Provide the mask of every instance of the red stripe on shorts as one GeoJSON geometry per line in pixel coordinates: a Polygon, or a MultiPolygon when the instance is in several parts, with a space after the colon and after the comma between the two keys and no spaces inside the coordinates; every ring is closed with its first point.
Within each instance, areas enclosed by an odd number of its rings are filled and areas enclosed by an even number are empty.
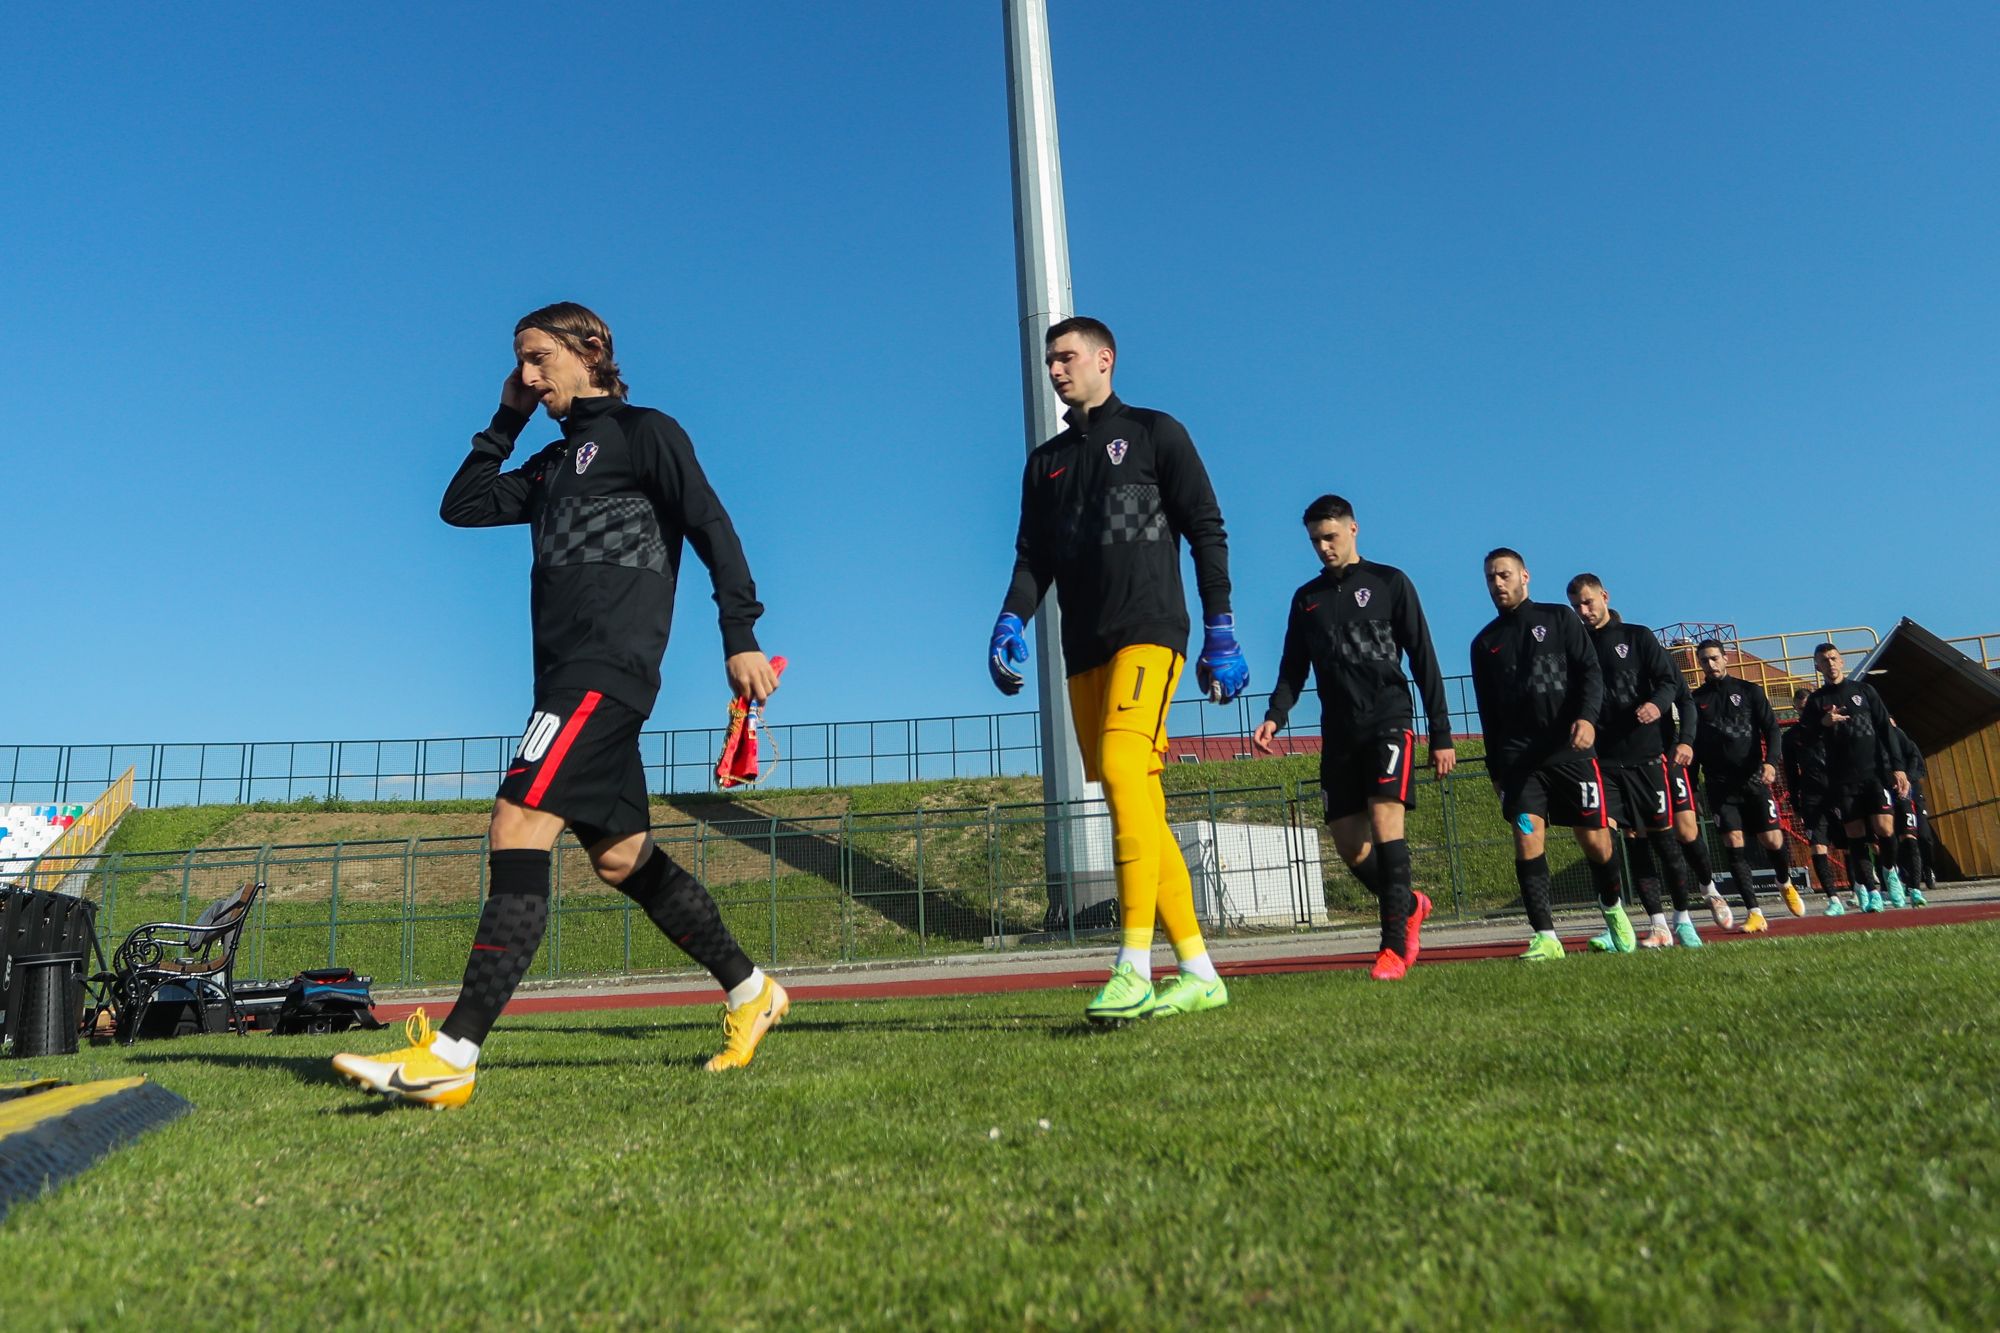
{"type": "Polygon", "coordinates": [[[569,749],[602,696],[597,692],[586,692],[551,748],[525,798],[524,804],[536,808],[569,749]]]}

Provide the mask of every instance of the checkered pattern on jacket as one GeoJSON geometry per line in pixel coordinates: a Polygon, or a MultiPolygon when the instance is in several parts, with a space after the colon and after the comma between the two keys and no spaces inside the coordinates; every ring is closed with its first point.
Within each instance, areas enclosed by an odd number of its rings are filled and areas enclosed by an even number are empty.
{"type": "Polygon", "coordinates": [[[1168,529],[1158,486],[1149,482],[1108,487],[1104,494],[1104,519],[1101,531],[1101,545],[1135,542],[1156,542],[1166,539],[1168,529]]]}
{"type": "Polygon", "coordinates": [[[1340,623],[1331,628],[1337,660],[1344,663],[1362,663],[1397,662],[1400,652],[1396,643],[1393,623],[1386,619],[1373,619],[1340,623]]]}
{"type": "Polygon", "coordinates": [[[605,564],[650,570],[664,575],[668,570],[667,550],[651,503],[642,497],[565,497],[557,499],[543,518],[537,534],[536,563],[546,566],[605,564]]]}
{"type": "Polygon", "coordinates": [[[1533,693],[1545,696],[1566,696],[1569,687],[1567,659],[1558,652],[1537,653],[1532,661],[1525,687],[1533,693]]]}

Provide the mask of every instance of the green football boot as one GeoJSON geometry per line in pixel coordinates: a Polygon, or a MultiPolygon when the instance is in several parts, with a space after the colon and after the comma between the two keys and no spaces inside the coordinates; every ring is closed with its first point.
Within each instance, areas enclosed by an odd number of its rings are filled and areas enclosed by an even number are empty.
{"type": "Polygon", "coordinates": [[[1677,942],[1681,947],[1692,948],[1702,948],[1704,944],[1692,920],[1681,922],[1675,926],[1674,931],[1677,942]]]}
{"type": "Polygon", "coordinates": [[[1622,905],[1605,908],[1603,914],[1609,930],[1591,941],[1591,946],[1602,952],[1633,953],[1637,946],[1635,931],[1622,905]]]}
{"type": "Polygon", "coordinates": [[[1146,1017],[1158,1004],[1153,985],[1129,963],[1120,963],[1086,1009],[1086,1016],[1091,1022],[1106,1023],[1123,1022],[1146,1017]]]}
{"type": "Polygon", "coordinates": [[[1210,981],[1184,971],[1157,993],[1151,1017],[1160,1018],[1220,1008],[1228,1003],[1229,997],[1226,985],[1220,978],[1210,981]]]}
{"type": "Polygon", "coordinates": [[[1563,960],[1566,955],[1560,940],[1553,936],[1536,933],[1525,952],[1520,956],[1522,961],[1536,963],[1563,960]]]}

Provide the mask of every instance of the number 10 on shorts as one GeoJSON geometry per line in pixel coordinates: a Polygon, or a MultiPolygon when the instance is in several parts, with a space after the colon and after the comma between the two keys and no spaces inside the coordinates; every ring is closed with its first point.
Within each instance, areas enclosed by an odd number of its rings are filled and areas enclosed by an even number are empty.
{"type": "Polygon", "coordinates": [[[531,717],[520,742],[518,757],[529,764],[540,762],[559,731],[563,721],[559,716],[545,712],[535,712],[531,717]]]}

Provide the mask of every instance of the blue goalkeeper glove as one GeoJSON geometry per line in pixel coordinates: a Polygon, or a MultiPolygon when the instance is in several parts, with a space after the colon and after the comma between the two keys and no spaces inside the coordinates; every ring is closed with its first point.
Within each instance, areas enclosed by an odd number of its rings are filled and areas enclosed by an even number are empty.
{"type": "Polygon", "coordinates": [[[1197,681],[1200,688],[1213,703],[1226,703],[1236,698],[1247,686],[1249,673],[1242,651],[1235,637],[1233,615],[1224,613],[1204,617],[1204,646],[1197,663],[1197,681]]]}
{"type": "Polygon", "coordinates": [[[1019,693],[1024,686],[1024,676],[1017,668],[1029,661],[1029,648],[1025,640],[1023,621],[1013,613],[1002,613],[995,624],[990,645],[989,670],[996,687],[1004,694],[1011,696],[1019,693]]]}

